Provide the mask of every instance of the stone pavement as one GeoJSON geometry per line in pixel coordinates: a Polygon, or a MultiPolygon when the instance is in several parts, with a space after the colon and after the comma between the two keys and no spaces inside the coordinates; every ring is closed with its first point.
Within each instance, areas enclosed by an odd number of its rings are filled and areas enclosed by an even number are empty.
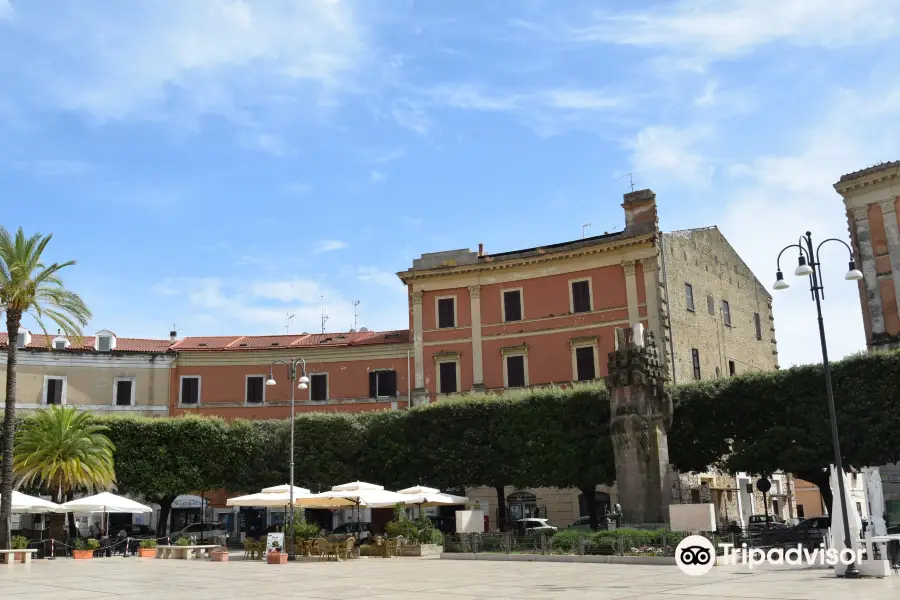
{"type": "Polygon", "coordinates": [[[337,563],[298,563],[275,565],[240,560],[240,553],[232,553],[230,562],[155,560],[118,557],[77,562],[71,559],[37,560],[28,568],[17,564],[12,570],[0,569],[0,600],[68,600],[110,598],[201,600],[284,598],[331,600],[435,600],[576,599],[597,600],[658,598],[672,600],[727,598],[732,599],[846,599],[873,600],[900,598],[900,575],[888,579],[848,581],[834,578],[828,570],[756,569],[752,573],[741,567],[716,568],[709,575],[693,578],[682,574],[674,567],[562,563],[511,563],[480,561],[452,561],[426,558],[362,559],[337,563]]]}

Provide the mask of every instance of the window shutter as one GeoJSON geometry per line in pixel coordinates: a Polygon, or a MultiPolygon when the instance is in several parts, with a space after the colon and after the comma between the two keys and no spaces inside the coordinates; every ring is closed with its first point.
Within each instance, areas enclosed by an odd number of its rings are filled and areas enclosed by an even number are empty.
{"type": "Polygon", "coordinates": [[[369,398],[376,398],[378,395],[378,390],[377,388],[379,372],[374,371],[369,373],[369,398]]]}

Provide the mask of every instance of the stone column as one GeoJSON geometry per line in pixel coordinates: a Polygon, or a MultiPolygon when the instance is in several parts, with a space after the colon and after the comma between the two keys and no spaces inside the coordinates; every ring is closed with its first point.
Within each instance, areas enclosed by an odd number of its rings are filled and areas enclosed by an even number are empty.
{"type": "Polygon", "coordinates": [[[894,198],[883,200],[879,203],[882,211],[885,231],[892,271],[892,276],[898,310],[900,312],[900,230],[898,230],[898,226],[896,210],[894,198]]]}
{"type": "Polygon", "coordinates": [[[664,357],[666,354],[664,344],[664,337],[661,325],[661,319],[659,273],[659,264],[657,258],[654,257],[641,260],[644,274],[644,281],[649,327],[660,347],[660,354],[664,357]]]}
{"type": "Polygon", "coordinates": [[[470,297],[471,319],[471,334],[473,365],[473,390],[484,390],[483,373],[482,338],[481,326],[480,285],[477,285],[468,287],[470,297]]]}
{"type": "Polygon", "coordinates": [[[411,296],[413,311],[413,341],[414,347],[413,351],[414,355],[414,383],[413,398],[410,400],[413,405],[426,404],[428,398],[425,386],[424,371],[423,324],[423,291],[412,291],[411,296]]]}
{"type": "Polygon", "coordinates": [[[636,275],[636,266],[634,261],[626,261],[622,263],[625,275],[629,326],[638,323],[640,319],[639,314],[636,275]]]}
{"type": "Polygon", "coordinates": [[[885,327],[876,267],[867,212],[868,207],[858,207],[853,209],[855,225],[861,263],[859,267],[864,275],[868,309],[873,336],[884,335],[885,327]]]}

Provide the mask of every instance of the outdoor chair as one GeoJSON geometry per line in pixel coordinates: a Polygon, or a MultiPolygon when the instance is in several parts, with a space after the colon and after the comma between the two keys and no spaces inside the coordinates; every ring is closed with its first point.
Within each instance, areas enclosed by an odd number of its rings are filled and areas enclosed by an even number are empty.
{"type": "Polygon", "coordinates": [[[352,556],[355,544],[355,539],[351,537],[347,539],[341,547],[341,558],[348,559],[352,556]]]}
{"type": "Polygon", "coordinates": [[[333,553],[332,547],[332,543],[324,538],[320,538],[316,540],[315,547],[315,552],[318,557],[322,560],[328,560],[333,553]]]}

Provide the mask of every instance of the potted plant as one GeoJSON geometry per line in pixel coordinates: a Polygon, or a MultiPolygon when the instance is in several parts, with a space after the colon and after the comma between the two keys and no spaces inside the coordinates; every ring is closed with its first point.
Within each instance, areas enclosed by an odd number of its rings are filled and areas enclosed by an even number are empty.
{"type": "Polygon", "coordinates": [[[156,558],[157,541],[154,539],[145,539],[140,541],[139,557],[144,558],[156,558]]]}
{"type": "MultiPolygon", "coordinates": [[[[29,542],[27,538],[19,535],[20,536],[14,536],[11,540],[11,548],[15,550],[19,549],[23,550],[27,548],[29,542]]],[[[16,561],[25,562],[26,553],[23,552],[19,553],[15,553],[12,560],[16,561]]]]}
{"type": "Polygon", "coordinates": [[[286,564],[288,556],[286,553],[281,552],[281,547],[278,541],[273,542],[273,546],[267,555],[267,564],[286,564]]]}
{"type": "Polygon", "coordinates": [[[93,538],[86,539],[80,538],[75,541],[75,544],[72,553],[74,559],[81,560],[92,559],[94,555],[94,552],[100,548],[100,542],[93,538]]]}
{"type": "Polygon", "coordinates": [[[226,543],[225,538],[216,537],[212,540],[220,546],[210,552],[210,557],[213,562],[227,562],[229,553],[226,543]]]}
{"type": "Polygon", "coordinates": [[[173,545],[178,546],[188,546],[192,545],[192,539],[186,536],[182,536],[175,541],[173,545]]]}

